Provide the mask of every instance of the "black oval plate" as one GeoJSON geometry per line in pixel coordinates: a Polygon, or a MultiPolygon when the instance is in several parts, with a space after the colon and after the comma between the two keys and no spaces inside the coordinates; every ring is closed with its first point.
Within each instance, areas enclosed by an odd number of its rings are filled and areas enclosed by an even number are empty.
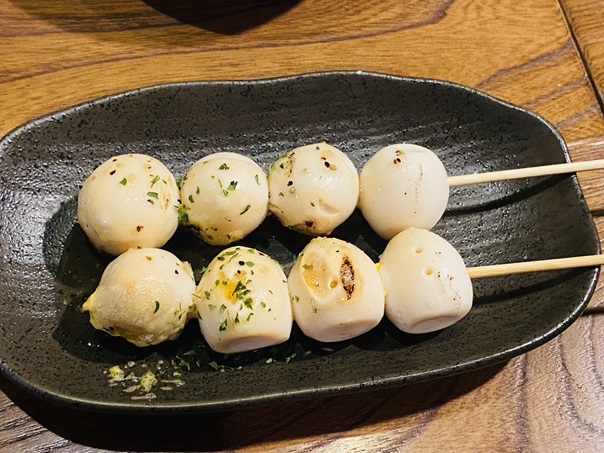
{"type": "MultiPolygon", "coordinates": [[[[368,334],[351,341],[329,345],[312,342],[295,330],[290,341],[279,347],[228,357],[209,352],[193,321],[177,341],[141,350],[93,329],[81,309],[82,302],[93,291],[109,258],[93,251],[75,221],[78,186],[95,167],[115,153],[146,152],[162,160],[178,177],[201,156],[216,151],[233,151],[249,155],[265,167],[291,147],[325,140],[347,152],[359,168],[379,147],[398,142],[411,142],[430,147],[442,158],[451,175],[564,162],[569,158],[564,142],[552,126],[538,116],[468,88],[445,82],[357,72],[331,72],[257,81],[202,82],[164,85],[131,91],[80,105],[30,122],[7,135],[0,144],[0,352],[2,372],[29,391],[54,401],[99,410],[153,412],[220,410],[254,404],[406,384],[454,374],[503,361],[538,346],[560,333],[579,316],[594,290],[598,269],[535,273],[474,281],[475,305],[470,314],[458,324],[435,334],[415,336],[402,334],[385,321],[368,334]],[[137,388],[133,380],[111,383],[107,369],[115,365],[137,378],[150,369],[159,380],[149,393],[137,388]]],[[[434,230],[453,243],[470,266],[598,253],[597,234],[575,177],[568,175],[452,188],[449,209],[434,230]]],[[[278,259],[286,268],[309,239],[284,229],[272,217],[242,243],[259,248],[278,259]]],[[[356,213],[333,234],[358,245],[376,261],[385,244],[356,213]]],[[[179,231],[167,247],[199,271],[220,250],[203,244],[186,231],[179,231]]]]}

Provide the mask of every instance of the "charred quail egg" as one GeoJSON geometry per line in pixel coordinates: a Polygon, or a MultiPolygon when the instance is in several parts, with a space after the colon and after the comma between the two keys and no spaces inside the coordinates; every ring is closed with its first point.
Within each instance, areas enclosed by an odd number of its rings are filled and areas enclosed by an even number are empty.
{"type": "Polygon", "coordinates": [[[283,225],[304,234],[315,236],[329,234],[349,217],[357,205],[359,190],[358,172],[348,156],[338,149],[325,143],[317,143],[296,148],[288,152],[269,167],[268,178],[270,198],[269,208],[279,219],[283,225]]]}
{"type": "Polygon", "coordinates": [[[438,222],[446,208],[449,195],[449,188],[446,171],[440,159],[429,149],[414,144],[394,144],[381,149],[366,162],[360,173],[360,192],[359,209],[374,231],[385,239],[389,239],[404,229],[411,227],[430,229],[438,222]]]}
{"type": "Polygon", "coordinates": [[[161,247],[172,237],[178,225],[178,215],[179,193],[175,179],[170,171],[158,160],[150,156],[139,154],[126,154],[113,157],[101,164],[83,183],[78,195],[78,222],[94,246],[101,251],[114,255],[119,255],[130,248],[153,247],[161,247]]]}
{"type": "Polygon", "coordinates": [[[287,340],[291,333],[293,318],[285,275],[278,262],[263,253],[251,248],[235,246],[226,249],[213,259],[202,276],[195,293],[195,300],[201,331],[208,344],[214,351],[222,353],[238,353],[278,344],[287,340]]]}
{"type": "Polygon", "coordinates": [[[130,249],[112,261],[106,268],[96,289],[83,305],[83,309],[89,312],[91,324],[98,330],[102,330],[114,336],[120,336],[137,346],[148,346],[174,339],[179,335],[186,324],[193,301],[195,283],[191,266],[186,262],[181,261],[171,253],[161,249],[152,248],[130,249]]]}
{"type": "Polygon", "coordinates": [[[454,247],[444,239],[436,234],[424,229],[410,228],[394,236],[388,243],[381,257],[379,270],[385,290],[385,312],[388,319],[402,331],[415,334],[431,332],[445,328],[455,323],[464,317],[472,308],[473,291],[471,281],[462,258],[454,247]]]}
{"type": "Polygon", "coordinates": [[[378,271],[374,262],[360,249],[354,245],[335,238],[318,237],[313,239],[298,256],[289,274],[288,281],[295,321],[306,336],[324,342],[335,342],[353,338],[369,331],[380,322],[384,314],[384,292],[378,271]]]}
{"type": "Polygon", "coordinates": [[[210,245],[226,245],[241,239],[250,233],[264,221],[268,211],[268,186],[266,174],[252,159],[232,152],[222,152],[209,155],[199,160],[188,170],[181,183],[180,192],[185,221],[200,238],[210,245]]]}

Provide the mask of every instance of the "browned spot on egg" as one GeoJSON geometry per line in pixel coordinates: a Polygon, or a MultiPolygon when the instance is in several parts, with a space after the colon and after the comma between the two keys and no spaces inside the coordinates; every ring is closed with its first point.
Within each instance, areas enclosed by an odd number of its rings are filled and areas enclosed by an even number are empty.
{"type": "Polygon", "coordinates": [[[148,261],[152,261],[153,259],[153,257],[149,256],[145,256],[145,257],[148,261]]]}
{"type": "Polygon", "coordinates": [[[345,256],[342,261],[340,272],[344,290],[345,290],[348,299],[352,298],[352,294],[354,291],[355,283],[354,270],[352,264],[347,256],[345,256]]]}

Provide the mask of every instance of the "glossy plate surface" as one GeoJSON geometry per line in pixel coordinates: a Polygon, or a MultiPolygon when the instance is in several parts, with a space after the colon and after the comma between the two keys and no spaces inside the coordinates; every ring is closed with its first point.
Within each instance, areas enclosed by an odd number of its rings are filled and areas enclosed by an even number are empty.
{"type": "MultiPolygon", "coordinates": [[[[58,402],[99,410],[151,412],[223,410],[247,405],[399,385],[446,376],[503,361],[538,346],[560,333],[578,317],[592,295],[598,271],[594,269],[548,272],[474,280],[475,306],[462,322],[435,334],[415,336],[401,334],[386,321],[359,339],[330,345],[311,342],[295,330],[290,342],[275,348],[227,358],[206,349],[195,321],[190,323],[178,341],[141,350],[93,329],[80,305],[93,291],[109,259],[93,251],[75,220],[78,186],[95,167],[115,153],[144,152],[163,160],[178,178],[198,158],[215,151],[234,151],[249,155],[265,168],[291,147],[324,140],[348,152],[358,168],[380,147],[397,142],[411,142],[430,147],[440,156],[451,175],[564,162],[568,158],[565,145],[555,129],[535,115],[472,90],[450,83],[355,72],[336,72],[257,81],[173,84],[141,89],[98,100],[40,118],[13,131],[0,142],[0,362],[2,373],[33,393],[58,402]],[[112,382],[108,369],[115,365],[136,378],[151,370],[159,382],[148,392],[138,388],[135,380],[112,382]]],[[[596,232],[575,177],[569,175],[452,188],[447,212],[434,230],[456,246],[469,266],[598,253],[596,232]]],[[[269,253],[287,268],[309,239],[280,227],[271,217],[243,243],[269,253]]],[[[221,250],[204,244],[181,229],[166,247],[192,264],[197,273],[221,250]]],[[[376,261],[385,245],[356,213],[333,234],[358,245],[376,261]]]]}

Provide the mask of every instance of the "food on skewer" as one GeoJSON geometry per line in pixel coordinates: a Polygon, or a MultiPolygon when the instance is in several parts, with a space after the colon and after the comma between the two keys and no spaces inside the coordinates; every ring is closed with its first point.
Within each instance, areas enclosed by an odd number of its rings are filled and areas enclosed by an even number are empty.
{"type": "Polygon", "coordinates": [[[384,290],[375,264],[362,250],[350,243],[334,238],[317,237],[311,240],[298,256],[288,276],[288,281],[295,321],[305,335],[318,341],[327,342],[341,341],[353,338],[369,331],[381,321],[384,313],[384,290]]]}
{"type": "Polygon", "coordinates": [[[473,292],[471,280],[463,260],[455,248],[443,238],[425,229],[409,228],[399,233],[390,240],[380,258],[379,269],[385,292],[385,315],[399,329],[405,332],[416,334],[431,332],[448,327],[463,318],[470,310],[472,306],[473,292]]]}
{"type": "Polygon", "coordinates": [[[446,209],[449,193],[446,170],[439,158],[429,149],[414,144],[394,144],[382,148],[367,161],[360,172],[360,188],[359,207],[364,217],[375,232],[385,239],[390,239],[398,233],[409,227],[431,229],[438,221],[446,209]]]}
{"type": "Polygon", "coordinates": [[[209,155],[196,162],[186,173],[182,180],[180,189],[183,223],[191,226],[192,231],[208,244],[215,245],[226,245],[241,239],[249,234],[263,222],[268,212],[268,185],[266,175],[259,165],[249,158],[232,152],[222,152],[209,155]]]}
{"type": "Polygon", "coordinates": [[[174,176],[160,161],[150,156],[139,154],[126,154],[113,157],[101,164],[84,182],[78,194],[78,222],[96,249],[114,255],[119,255],[130,248],[153,247],[161,247],[171,238],[178,226],[178,206],[179,192],[174,176]]]}
{"type": "MultiPolygon", "coordinates": [[[[78,220],[97,249],[120,255],[107,267],[97,288],[82,307],[89,312],[93,327],[121,337],[138,346],[147,346],[178,337],[189,317],[197,316],[208,346],[220,353],[242,352],[282,343],[289,338],[294,318],[306,336],[324,342],[342,341],[363,334],[379,323],[384,313],[397,328],[407,333],[424,333],[443,329],[462,319],[471,310],[473,293],[470,278],[604,264],[603,255],[479,267],[466,269],[462,258],[448,242],[426,229],[402,226],[396,214],[406,209],[416,215],[420,205],[404,204],[386,192],[408,186],[416,200],[422,200],[425,182],[441,188],[444,169],[432,151],[413,145],[392,145],[379,151],[367,164],[361,177],[360,207],[373,228],[389,241],[377,267],[359,248],[336,238],[315,237],[297,258],[287,280],[279,264],[261,252],[245,247],[232,247],[214,257],[196,289],[190,265],[164,250],[146,246],[140,238],[166,242],[175,231],[178,218],[178,189],[171,173],[159,161],[147,155],[131,154],[114,157],[97,168],[84,183],[79,193],[78,220]],[[132,235],[132,221],[138,234],[150,229],[155,235],[132,235]],[[403,185],[397,170],[407,164],[403,185]],[[149,213],[159,207],[159,216],[150,220],[149,213]]],[[[190,218],[188,222],[205,241],[218,246],[243,238],[263,221],[269,205],[268,187],[289,187],[281,207],[271,204],[271,208],[293,222],[283,224],[308,235],[319,235],[338,226],[354,209],[353,199],[358,200],[359,177],[346,155],[325,143],[293,149],[271,166],[268,179],[260,167],[248,158],[232,153],[217,153],[195,163],[183,179],[180,210],[190,218]],[[251,216],[233,222],[232,215],[251,212],[251,216]],[[301,209],[305,204],[318,210],[301,209]]],[[[535,176],[601,168],[604,160],[528,168],[524,174],[517,170],[492,173],[493,180],[535,176]]],[[[448,186],[489,181],[489,173],[448,178],[443,177],[448,186]]],[[[440,217],[448,196],[438,190],[424,216],[440,217]]]]}
{"type": "Polygon", "coordinates": [[[317,143],[296,148],[288,152],[269,167],[268,178],[270,197],[269,209],[277,216],[283,225],[301,233],[313,236],[328,235],[351,215],[357,205],[359,192],[359,183],[357,170],[347,155],[338,149],[325,143],[317,143]]]}
{"type": "Polygon", "coordinates": [[[360,172],[360,185],[359,208],[364,217],[377,234],[388,240],[404,229],[411,227],[430,229],[437,223],[446,209],[450,187],[463,185],[568,173],[604,168],[604,159],[580,162],[574,162],[516,169],[453,176],[447,177],[446,169],[436,155],[429,149],[413,144],[394,144],[382,148],[367,161],[360,172]]]}
{"type": "Polygon", "coordinates": [[[114,336],[120,336],[137,346],[148,346],[177,338],[187,322],[192,303],[195,283],[191,266],[186,262],[181,261],[171,253],[164,250],[153,248],[129,249],[115,259],[107,266],[95,291],[83,305],[83,309],[89,312],[91,324],[97,329],[102,330],[114,336]]]}
{"type": "Polygon", "coordinates": [[[286,277],[279,263],[263,253],[251,248],[237,246],[228,248],[218,255],[210,262],[195,291],[195,301],[201,331],[209,346],[214,350],[221,353],[237,353],[282,343],[288,339],[291,333],[293,317],[286,277]]]}

